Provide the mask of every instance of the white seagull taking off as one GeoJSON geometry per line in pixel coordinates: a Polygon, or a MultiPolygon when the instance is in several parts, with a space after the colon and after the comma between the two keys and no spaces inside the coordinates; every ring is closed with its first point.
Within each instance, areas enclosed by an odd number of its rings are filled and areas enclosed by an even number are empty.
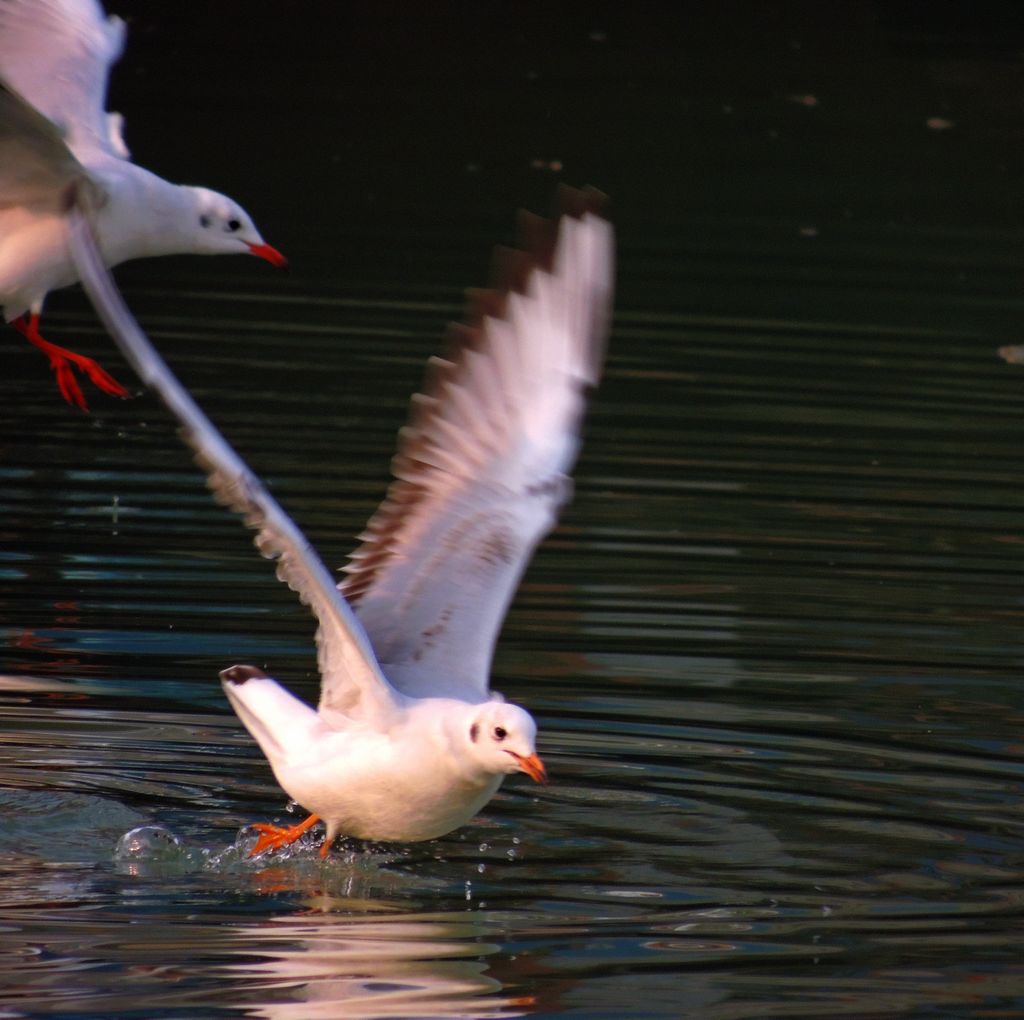
{"type": "Polygon", "coordinates": [[[0,0],[0,297],[4,318],[48,357],[63,397],[83,410],[88,409],[72,365],[108,394],[127,397],[127,391],[93,360],[48,342],[39,334],[39,318],[47,292],[75,283],[78,278],[66,243],[65,192],[72,182],[85,183],[90,191],[95,235],[105,262],[109,267],[133,258],[182,253],[211,254],[251,253],[279,266],[286,265],[282,254],[264,242],[247,213],[233,200],[205,188],[174,185],[131,162],[121,134],[121,116],[104,112],[108,71],[122,52],[126,25],[117,17],[106,18],[97,0],[0,0]]]}
{"type": "Polygon", "coordinates": [[[540,783],[547,777],[535,747],[536,726],[530,714],[489,691],[490,666],[501,623],[530,556],[571,493],[569,471],[576,458],[585,392],[598,381],[610,311],[613,279],[613,233],[598,192],[563,190],[563,212],[557,223],[528,218],[526,250],[509,253],[502,285],[476,296],[469,325],[453,327],[454,359],[433,359],[431,386],[413,399],[412,421],[400,434],[393,481],[337,586],[300,531],[178,384],[124,305],[90,236],[87,204],[72,205],[72,249],[83,284],[110,332],[145,382],[157,389],[179,422],[218,499],[244,515],[263,554],[277,559],[278,574],[316,614],[321,696],[316,712],[254,666],[237,665],[220,673],[228,699],[264,752],[281,787],[311,814],[290,828],[261,825],[253,854],[288,845],[321,820],[327,825],[322,857],[340,833],[371,840],[414,841],[438,837],[467,822],[490,800],[507,774],[521,771],[540,783]]]}

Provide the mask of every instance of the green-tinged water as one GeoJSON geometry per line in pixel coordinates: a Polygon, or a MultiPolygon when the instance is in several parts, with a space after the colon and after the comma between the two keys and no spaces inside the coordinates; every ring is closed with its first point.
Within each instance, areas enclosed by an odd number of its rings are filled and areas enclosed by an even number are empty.
{"type": "MultiPolygon", "coordinates": [[[[267,764],[222,698],[218,670],[252,661],[313,700],[317,689],[311,621],[232,516],[213,503],[162,407],[146,393],[122,404],[92,392],[89,418],[62,406],[42,358],[9,331],[3,336],[0,411],[0,1017],[98,1018],[578,1017],[582,1018],[991,1017],[1024,1013],[1024,698],[1020,677],[1024,653],[1024,370],[999,360],[996,348],[1023,340],[1024,25],[951,5],[789,4],[678,8],[435,9],[432,13],[307,3],[284,25],[276,4],[224,4],[195,18],[163,2],[138,15],[113,97],[140,163],[236,194],[295,267],[287,277],[254,260],[179,258],[125,266],[118,274],[130,304],[184,382],[336,568],[383,493],[396,429],[465,287],[486,282],[491,244],[511,239],[518,204],[545,212],[558,179],[609,190],[619,238],[619,288],[606,379],[592,400],[573,502],[529,569],[498,648],[493,685],[537,717],[549,786],[513,778],[474,824],[429,844],[341,848],[323,865],[312,843],[276,862],[249,863],[237,832],[248,822],[288,816],[267,764]],[[175,834],[134,855],[117,844],[142,825],[175,834]]],[[[77,291],[50,300],[47,332],[131,378],[77,291]]]]}

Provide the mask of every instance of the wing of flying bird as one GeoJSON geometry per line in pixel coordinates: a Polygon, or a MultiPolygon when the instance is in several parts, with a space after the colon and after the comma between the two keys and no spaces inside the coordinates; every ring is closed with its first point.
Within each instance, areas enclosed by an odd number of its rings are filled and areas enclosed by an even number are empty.
{"type": "Polygon", "coordinates": [[[69,209],[70,248],[83,285],[103,323],[143,382],[156,390],[179,423],[183,439],[193,449],[198,463],[206,471],[210,488],[217,500],[244,516],[245,523],[257,532],[255,543],[264,555],[276,560],[278,576],[311,608],[318,620],[317,641],[324,696],[321,704],[350,716],[385,720],[394,709],[399,698],[381,671],[363,627],[333,583],[333,579],[303,534],[178,382],[132,316],[104,264],[92,234],[87,204],[76,200],[69,209]]]}

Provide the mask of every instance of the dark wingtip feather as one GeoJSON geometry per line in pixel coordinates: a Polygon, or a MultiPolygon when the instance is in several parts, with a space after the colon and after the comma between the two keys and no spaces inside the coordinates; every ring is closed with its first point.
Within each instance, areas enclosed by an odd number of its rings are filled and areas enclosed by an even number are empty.
{"type": "Polygon", "coordinates": [[[235,686],[240,686],[249,680],[260,678],[267,678],[266,674],[255,666],[238,664],[220,671],[219,676],[222,682],[231,684],[235,686]]]}

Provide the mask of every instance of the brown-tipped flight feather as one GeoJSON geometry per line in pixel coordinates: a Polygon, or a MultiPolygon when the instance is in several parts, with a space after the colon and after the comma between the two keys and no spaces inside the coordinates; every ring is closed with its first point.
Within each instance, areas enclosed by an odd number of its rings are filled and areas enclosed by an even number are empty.
{"type": "Polygon", "coordinates": [[[558,215],[550,219],[523,211],[518,219],[522,248],[497,248],[495,254],[492,288],[468,290],[465,321],[448,325],[446,357],[429,359],[423,390],[412,397],[408,424],[400,430],[397,451],[392,461],[393,480],[381,505],[359,537],[361,545],[350,554],[342,569],[346,575],[338,586],[347,600],[356,605],[394,554],[395,539],[409,510],[429,492],[429,485],[422,481],[426,473],[445,468],[444,459],[451,455],[434,439],[434,433],[445,432],[456,442],[451,421],[440,415],[442,407],[457,408],[464,392],[458,382],[472,369],[472,358],[486,340],[485,325],[488,319],[502,320],[506,315],[511,294],[525,294],[534,272],[551,272],[558,241],[559,221],[565,216],[580,220],[589,213],[604,216],[608,198],[595,188],[576,189],[562,185],[557,196],[558,215]]]}

